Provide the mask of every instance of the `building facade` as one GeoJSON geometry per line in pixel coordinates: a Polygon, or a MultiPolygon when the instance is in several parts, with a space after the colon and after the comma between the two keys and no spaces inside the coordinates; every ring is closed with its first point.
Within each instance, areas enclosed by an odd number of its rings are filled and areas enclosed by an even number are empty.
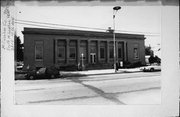
{"type": "MultiPolygon", "coordinates": [[[[100,68],[113,68],[114,58],[114,49],[113,34],[109,32],[81,31],[83,30],[59,30],[51,29],[29,28],[24,28],[23,35],[24,33],[24,67],[31,66],[37,68],[37,67],[54,66],[64,67],[77,66],[83,63],[87,69],[100,68]]],[[[131,63],[140,62],[145,65],[145,49],[144,42],[145,38],[144,35],[130,34],[116,33],[116,61],[127,61],[131,63]]]]}

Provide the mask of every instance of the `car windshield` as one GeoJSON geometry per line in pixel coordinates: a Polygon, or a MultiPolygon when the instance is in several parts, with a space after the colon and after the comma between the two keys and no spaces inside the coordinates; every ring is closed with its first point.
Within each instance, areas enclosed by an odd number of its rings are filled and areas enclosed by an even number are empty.
{"type": "Polygon", "coordinates": [[[44,73],[46,69],[47,68],[41,68],[37,71],[40,73],[44,73]]]}

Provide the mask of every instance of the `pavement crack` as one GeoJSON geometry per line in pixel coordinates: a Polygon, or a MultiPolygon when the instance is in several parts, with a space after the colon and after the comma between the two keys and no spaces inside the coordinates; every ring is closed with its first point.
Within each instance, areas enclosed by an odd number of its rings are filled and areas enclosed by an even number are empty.
{"type": "Polygon", "coordinates": [[[52,99],[48,100],[44,100],[36,101],[31,101],[27,103],[44,103],[48,102],[61,101],[66,101],[80,99],[84,99],[98,97],[96,96],[80,96],[82,97],[78,97],[66,98],[58,99],[54,99],[50,100],[52,99]]]}
{"type": "Polygon", "coordinates": [[[86,84],[82,83],[84,82],[78,79],[71,79],[73,82],[78,83],[89,89],[90,89],[96,93],[97,94],[104,98],[114,102],[117,104],[126,104],[122,102],[118,99],[117,99],[115,95],[111,95],[108,93],[106,93],[102,90],[98,88],[91,85],[86,84]]]}
{"type": "MultiPolygon", "coordinates": [[[[118,94],[131,93],[139,91],[143,91],[156,89],[160,89],[160,87],[152,87],[154,88],[150,88],[135,90],[131,91],[119,92],[109,93],[105,93],[104,96],[105,98],[110,100],[114,102],[116,102],[116,104],[124,104],[125,106],[125,103],[121,102],[117,99],[115,98],[118,94]]],[[[99,94],[97,95],[92,96],[88,96],[74,97],[68,98],[54,99],[45,100],[33,101],[27,102],[30,103],[47,103],[57,101],[67,101],[71,100],[82,99],[95,98],[99,96],[99,94]]]]}

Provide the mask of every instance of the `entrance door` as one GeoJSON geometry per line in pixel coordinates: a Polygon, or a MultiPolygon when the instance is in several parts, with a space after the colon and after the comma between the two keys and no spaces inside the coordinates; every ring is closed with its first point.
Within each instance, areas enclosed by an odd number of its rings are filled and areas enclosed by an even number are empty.
{"type": "Polygon", "coordinates": [[[90,53],[90,60],[92,64],[95,64],[96,62],[96,53],[90,53]]]}

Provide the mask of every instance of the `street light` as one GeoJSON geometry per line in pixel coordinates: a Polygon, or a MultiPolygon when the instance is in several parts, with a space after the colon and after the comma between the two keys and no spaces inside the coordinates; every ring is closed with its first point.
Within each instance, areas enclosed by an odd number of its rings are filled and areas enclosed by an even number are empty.
{"type": "Polygon", "coordinates": [[[117,7],[113,7],[113,27],[114,29],[113,34],[114,48],[114,64],[115,74],[117,72],[116,67],[116,48],[115,35],[115,16],[117,11],[121,9],[121,7],[119,6],[115,6],[117,7]]]}

